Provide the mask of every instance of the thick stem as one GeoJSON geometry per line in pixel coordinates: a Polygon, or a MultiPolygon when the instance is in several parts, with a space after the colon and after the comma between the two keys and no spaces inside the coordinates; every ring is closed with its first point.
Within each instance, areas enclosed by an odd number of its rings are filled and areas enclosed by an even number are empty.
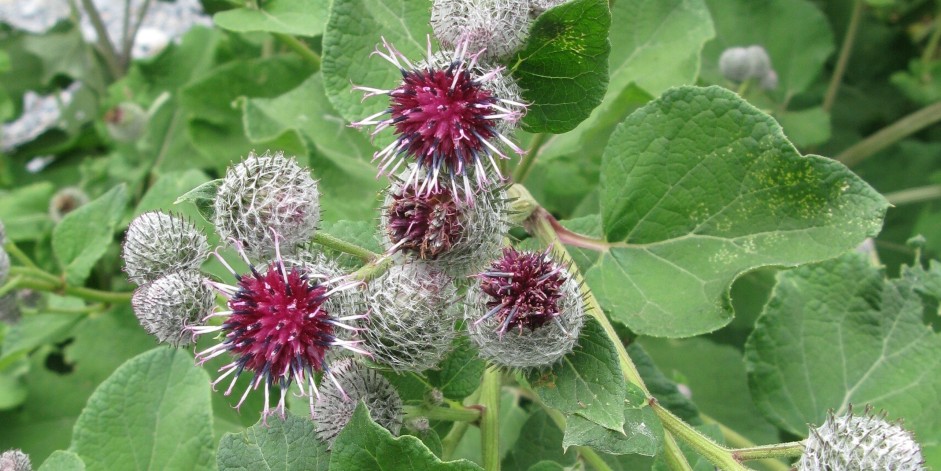
{"type": "Polygon", "coordinates": [[[457,447],[470,425],[470,422],[456,422],[446,436],[442,440],[442,460],[446,461],[450,461],[457,447]]]}
{"type": "Polygon", "coordinates": [[[829,112],[833,105],[850,57],[862,15],[863,7],[863,0],[855,0],[849,24],[846,31],[839,56],[824,99],[823,106],[824,111],[829,112]]]}
{"type": "MultiPolygon", "coordinates": [[[[757,446],[747,438],[722,423],[707,415],[700,412],[700,417],[704,423],[718,426],[727,444],[732,447],[737,448],[753,448],[757,446]]],[[[768,468],[774,471],[790,471],[790,467],[781,461],[776,459],[762,459],[762,463],[768,468]]]]}
{"type": "Polygon", "coordinates": [[[885,194],[883,195],[891,204],[896,206],[908,204],[919,203],[936,199],[941,198],[941,185],[928,185],[926,186],[918,187],[885,194]]]}
{"type": "Polygon", "coordinates": [[[499,371],[492,367],[485,370],[483,374],[480,390],[480,403],[484,409],[480,419],[482,461],[485,471],[500,471],[499,436],[499,411],[501,376],[499,371]]]}
{"type": "Polygon", "coordinates": [[[941,102],[937,102],[913,113],[878,131],[840,153],[835,159],[850,167],[855,165],[904,138],[927,127],[941,120],[941,102]]]}
{"type": "Polygon", "coordinates": [[[548,137],[545,133],[539,133],[534,135],[533,136],[529,148],[514,172],[513,179],[515,183],[522,183],[528,176],[542,146],[548,137]]]}
{"type": "MultiPolygon", "coordinates": [[[[777,458],[799,457],[804,451],[804,442],[789,442],[787,443],[776,444],[737,449],[732,451],[733,456],[739,461],[762,460],[777,458]]],[[[785,469],[788,469],[785,465],[785,469]]]]}
{"type": "Polygon", "coordinates": [[[291,35],[280,33],[272,33],[274,37],[298,54],[309,63],[319,69],[321,65],[321,56],[311,49],[304,43],[295,37],[291,35]]]}
{"type": "Polygon", "coordinates": [[[355,256],[365,262],[371,262],[379,258],[379,255],[369,250],[349,242],[340,239],[322,231],[316,231],[313,237],[313,242],[322,246],[355,256]]]}
{"type": "Polygon", "coordinates": [[[0,297],[1,297],[14,290],[20,286],[20,284],[23,280],[23,276],[22,275],[18,276],[15,276],[10,279],[4,284],[0,288],[0,297]]]}
{"type": "Polygon", "coordinates": [[[481,411],[477,409],[458,407],[460,408],[438,407],[404,406],[404,412],[406,418],[424,417],[433,420],[457,422],[475,422],[481,419],[481,411]]]}
{"type": "Polygon", "coordinates": [[[352,279],[364,282],[368,282],[376,278],[386,272],[392,265],[392,258],[390,254],[377,259],[365,265],[350,275],[352,279]]]}
{"type": "Polygon", "coordinates": [[[674,471],[692,471],[692,469],[678,445],[673,436],[666,432],[664,435],[664,443],[663,443],[665,452],[664,457],[669,468],[674,471]]]}
{"type": "Polygon", "coordinates": [[[731,451],[719,445],[689,425],[660,405],[655,399],[651,398],[649,404],[661,421],[665,429],[691,446],[698,453],[706,458],[720,469],[726,471],[743,471],[748,469],[732,456],[731,451]]]}

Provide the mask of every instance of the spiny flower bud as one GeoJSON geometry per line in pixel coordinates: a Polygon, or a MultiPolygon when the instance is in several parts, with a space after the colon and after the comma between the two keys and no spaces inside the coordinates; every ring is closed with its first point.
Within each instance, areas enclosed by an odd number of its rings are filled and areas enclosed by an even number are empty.
{"type": "Polygon", "coordinates": [[[336,438],[352,417],[357,405],[360,401],[364,402],[373,420],[390,431],[394,435],[398,435],[402,427],[403,405],[400,397],[392,385],[376,371],[368,368],[350,358],[336,361],[331,369],[333,381],[321,385],[320,394],[314,407],[315,428],[318,438],[331,448],[336,438]]]}
{"type": "MultiPolygon", "coordinates": [[[[397,250],[426,262],[454,277],[459,277],[479,271],[487,261],[497,256],[509,226],[506,220],[508,209],[506,192],[502,189],[478,191],[472,204],[462,203],[454,199],[451,191],[439,186],[429,192],[406,185],[401,181],[396,181],[388,188],[381,220],[381,228],[388,250],[397,250]]],[[[423,186],[428,184],[423,178],[418,177],[423,186]]]]}
{"type": "Polygon", "coordinates": [[[87,194],[81,189],[77,187],[65,187],[56,192],[50,200],[49,209],[50,218],[57,223],[61,221],[67,214],[88,203],[90,200],[87,194]]]}
{"type": "Polygon", "coordinates": [[[734,82],[743,82],[750,79],[763,80],[772,70],[770,58],[764,48],[757,45],[745,47],[734,47],[726,49],[721,55],[719,61],[719,67],[720,71],[725,78],[734,82]]]}
{"type": "Polygon", "coordinates": [[[370,283],[366,295],[369,315],[360,334],[366,348],[372,355],[374,360],[388,366],[397,372],[408,371],[419,372],[436,366],[448,352],[456,335],[455,327],[457,294],[451,279],[440,271],[420,262],[393,266],[379,278],[370,283]]]}
{"type": "Polygon", "coordinates": [[[494,363],[509,368],[530,368],[550,365],[571,351],[577,340],[584,318],[584,306],[578,284],[564,267],[554,260],[549,252],[519,252],[512,248],[504,248],[503,257],[493,262],[489,268],[477,276],[477,283],[469,289],[464,317],[471,337],[479,347],[480,355],[494,363]]]}
{"type": "Polygon", "coordinates": [[[112,108],[106,112],[103,118],[106,128],[111,137],[116,141],[126,143],[133,142],[139,139],[144,133],[147,123],[147,112],[137,104],[132,102],[123,102],[112,108]]]}
{"type": "Polygon", "coordinates": [[[0,471],[32,471],[32,466],[28,455],[27,455],[18,449],[14,449],[3,452],[0,456],[0,471]]]}
{"type": "Polygon", "coordinates": [[[168,274],[143,285],[136,290],[132,298],[133,309],[143,328],[160,342],[175,346],[185,346],[192,343],[191,335],[187,335],[186,328],[213,311],[215,297],[212,290],[204,283],[201,275],[194,271],[181,271],[168,274]]]}
{"type": "Polygon", "coordinates": [[[473,51],[482,51],[481,58],[486,59],[499,59],[508,57],[522,48],[528,36],[532,23],[529,0],[434,0],[432,7],[430,24],[439,42],[446,48],[456,48],[463,40],[467,41],[467,47],[473,51]]]}
{"type": "Polygon", "coordinates": [[[125,262],[125,270],[130,281],[141,285],[169,273],[198,269],[209,254],[209,247],[206,236],[190,222],[180,216],[156,211],[152,211],[140,215],[131,222],[128,228],[122,250],[122,256],[125,262]]]}
{"type": "Polygon", "coordinates": [[[426,61],[415,64],[383,39],[384,52],[377,48],[375,53],[402,70],[403,80],[395,89],[386,90],[357,86],[353,89],[365,91],[364,97],[386,95],[390,96],[390,107],[351,125],[355,127],[375,126],[374,135],[386,128],[394,128],[397,139],[374,155],[373,160],[380,160],[380,174],[393,175],[404,161],[412,159],[417,165],[403,183],[418,187],[417,176],[422,175],[430,184],[422,186],[422,192],[429,193],[436,189],[439,181],[443,181],[456,199],[472,199],[471,179],[481,189],[489,187],[493,174],[502,181],[496,159],[509,159],[505,152],[507,148],[519,154],[525,153],[506,136],[525,113],[526,105],[520,102],[519,89],[503,72],[503,67],[488,68],[478,62],[479,54],[468,55],[468,45],[465,41],[455,47],[455,52],[432,54],[430,40],[426,61]]]}
{"type": "MultiPolygon", "coordinates": [[[[320,278],[318,281],[325,283],[339,279],[346,274],[336,261],[319,252],[313,250],[309,247],[304,247],[284,260],[287,268],[297,267],[304,272],[309,273],[320,278]]],[[[362,314],[366,310],[364,296],[360,290],[349,289],[339,291],[327,299],[325,306],[328,311],[340,317],[362,314]]]]}
{"type": "Polygon", "coordinates": [[[260,156],[252,153],[242,162],[229,168],[219,188],[215,202],[215,223],[217,231],[224,241],[234,240],[253,258],[260,259],[272,255],[275,246],[271,230],[276,231],[286,252],[293,252],[296,245],[310,240],[319,225],[320,209],[318,186],[311,176],[309,170],[301,166],[292,158],[285,158],[282,151],[273,155],[267,154],[260,156]]]}
{"type": "Polygon", "coordinates": [[[831,470],[873,470],[918,471],[926,469],[920,447],[911,433],[897,424],[887,422],[885,413],[874,415],[871,407],[867,407],[865,413],[860,416],[854,416],[851,409],[844,415],[839,416],[829,413],[826,422],[819,427],[811,429],[811,433],[805,442],[805,450],[800,460],[798,469],[806,471],[831,470]]]}
{"type": "Polygon", "coordinates": [[[358,284],[340,279],[331,279],[303,264],[292,264],[289,269],[280,253],[279,236],[273,235],[276,258],[261,269],[252,265],[244,251],[238,250],[250,272],[239,274],[217,254],[219,260],[237,280],[236,286],[215,282],[208,283],[228,299],[227,309],[215,312],[203,319],[204,325],[189,327],[194,336],[207,335],[224,337],[221,342],[196,354],[197,363],[201,364],[228,352],[234,359],[219,370],[221,375],[212,383],[213,387],[229,377],[231,381],[224,394],[230,395],[243,371],[254,376],[235,407],[241,407],[251,390],[263,389],[265,400],[262,418],[264,423],[272,412],[270,400],[271,387],[280,387],[280,397],[272,411],[284,418],[286,393],[295,384],[301,395],[312,397],[316,394],[315,376],[320,373],[331,379],[332,374],[325,358],[332,346],[338,346],[359,353],[366,353],[358,345],[362,342],[342,339],[336,333],[337,328],[355,332],[360,329],[348,324],[363,319],[364,314],[337,317],[332,310],[331,297],[358,284]],[[215,317],[225,318],[221,324],[206,322],[215,317]]]}

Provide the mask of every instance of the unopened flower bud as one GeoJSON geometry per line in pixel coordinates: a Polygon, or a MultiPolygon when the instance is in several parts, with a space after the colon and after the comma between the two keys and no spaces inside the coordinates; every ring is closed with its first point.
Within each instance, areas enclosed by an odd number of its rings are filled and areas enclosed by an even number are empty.
{"type": "MultiPolygon", "coordinates": [[[[381,230],[387,247],[396,249],[412,257],[420,259],[454,277],[459,277],[478,272],[490,260],[497,256],[509,226],[506,221],[508,209],[506,192],[502,188],[493,190],[482,190],[477,193],[472,204],[455,200],[453,193],[443,185],[427,191],[419,190],[398,180],[388,190],[381,219],[381,230]]],[[[424,179],[418,177],[421,185],[426,184],[424,179]]]]}
{"type": "Polygon", "coordinates": [[[437,388],[431,388],[426,395],[426,398],[429,403],[436,406],[443,404],[444,400],[444,396],[441,390],[437,388]]]}
{"type": "Polygon", "coordinates": [[[436,366],[448,352],[456,335],[454,324],[456,320],[457,294],[450,277],[423,263],[408,263],[403,265],[395,265],[379,278],[369,283],[366,297],[369,315],[360,334],[364,348],[372,354],[374,360],[400,372],[405,371],[420,372],[436,366]]]}
{"type": "Polygon", "coordinates": [[[147,122],[147,112],[137,104],[132,102],[123,102],[112,108],[106,112],[103,118],[105,125],[109,134],[115,141],[127,143],[136,141],[142,136],[146,128],[147,122]]]}
{"type": "Polygon", "coordinates": [[[489,268],[477,276],[477,283],[470,288],[464,314],[470,336],[478,346],[481,357],[506,368],[536,368],[550,365],[572,350],[576,342],[584,320],[584,306],[579,287],[566,268],[554,260],[549,252],[521,252],[506,247],[502,257],[493,262],[489,268]]]}
{"type": "Polygon", "coordinates": [[[0,456],[0,471],[32,471],[32,466],[28,455],[18,449],[14,449],[3,452],[0,456]]]}
{"type": "Polygon", "coordinates": [[[403,407],[401,399],[392,385],[379,372],[368,368],[350,358],[346,358],[333,363],[328,374],[332,376],[332,380],[328,380],[326,375],[321,385],[320,394],[314,407],[315,430],[319,439],[331,448],[336,438],[352,417],[357,405],[360,401],[364,402],[373,420],[390,431],[394,435],[398,435],[402,425],[403,407]]]}
{"type": "Polygon", "coordinates": [[[77,187],[65,187],[56,192],[50,200],[49,209],[50,218],[57,223],[61,221],[67,214],[88,203],[90,200],[88,196],[84,191],[77,187]]]}
{"type": "Polygon", "coordinates": [[[529,0],[434,0],[431,12],[431,26],[440,43],[446,48],[455,49],[462,40],[467,42],[468,50],[473,53],[481,51],[484,59],[499,59],[508,57],[522,48],[528,36],[532,21],[529,0]]]}
{"type": "MultiPolygon", "coordinates": [[[[772,70],[770,58],[764,48],[757,45],[745,47],[734,47],[726,49],[721,55],[719,61],[719,67],[720,71],[725,78],[734,82],[743,82],[750,79],[763,80],[772,70]]],[[[776,77],[772,80],[776,81],[776,77]]]]}
{"type": "Polygon", "coordinates": [[[128,228],[122,250],[122,256],[125,262],[125,270],[130,281],[140,285],[170,273],[198,269],[209,254],[209,247],[206,236],[193,224],[180,216],[154,211],[141,214],[131,222],[128,228]]]}
{"type": "Polygon", "coordinates": [[[885,414],[874,415],[868,406],[865,413],[859,416],[853,415],[852,410],[841,416],[836,416],[831,412],[822,426],[811,429],[810,435],[805,442],[805,448],[797,469],[805,471],[832,470],[874,470],[917,471],[926,470],[920,447],[911,433],[895,423],[890,423],[885,420],[885,414]]]}
{"type": "Polygon", "coordinates": [[[133,309],[143,328],[149,333],[155,336],[159,342],[177,346],[184,346],[192,343],[192,337],[185,328],[213,312],[215,301],[214,292],[208,287],[199,273],[194,271],[181,271],[166,275],[137,288],[132,298],[133,309]]]}
{"type": "Polygon", "coordinates": [[[291,254],[297,245],[310,240],[319,224],[320,210],[318,186],[311,176],[309,169],[302,167],[292,158],[285,158],[282,152],[259,156],[252,153],[242,162],[229,168],[219,188],[215,202],[215,226],[223,241],[235,240],[249,256],[260,259],[274,254],[275,242],[273,232],[278,234],[281,249],[291,254]]]}
{"type": "Polygon", "coordinates": [[[424,417],[414,417],[416,418],[409,419],[406,424],[407,428],[411,431],[419,433],[423,433],[427,432],[430,428],[430,424],[428,418],[424,417]]]}

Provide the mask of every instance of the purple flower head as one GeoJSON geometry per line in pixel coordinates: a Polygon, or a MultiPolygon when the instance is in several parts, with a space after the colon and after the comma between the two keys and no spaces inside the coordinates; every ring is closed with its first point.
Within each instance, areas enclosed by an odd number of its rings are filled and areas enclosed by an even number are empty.
{"type": "Polygon", "coordinates": [[[358,86],[353,88],[365,92],[364,98],[379,95],[388,95],[391,103],[386,110],[353,123],[354,127],[375,126],[374,135],[386,128],[393,127],[396,139],[373,156],[380,161],[380,174],[393,175],[402,162],[413,161],[417,164],[405,181],[424,193],[436,192],[440,181],[449,186],[456,199],[462,194],[468,200],[474,198],[470,180],[475,181],[478,188],[487,188],[493,172],[498,180],[503,180],[496,159],[508,159],[507,148],[519,154],[525,153],[506,136],[525,113],[526,105],[520,102],[518,88],[504,76],[502,67],[487,68],[478,61],[483,50],[468,55],[468,40],[460,41],[453,52],[432,54],[430,37],[426,61],[415,64],[383,39],[384,52],[378,48],[374,52],[400,69],[403,79],[395,89],[387,90],[358,86]]]}
{"type": "Polygon", "coordinates": [[[337,329],[359,330],[345,323],[366,317],[362,314],[339,317],[328,308],[331,296],[357,284],[337,279],[329,280],[299,264],[287,269],[278,249],[276,236],[276,259],[261,270],[255,268],[236,242],[251,272],[239,275],[219,256],[221,261],[238,280],[235,286],[213,282],[209,283],[228,299],[227,310],[216,312],[207,317],[204,322],[214,317],[225,317],[221,325],[204,325],[189,328],[196,335],[220,332],[223,339],[219,344],[197,353],[197,362],[201,364],[227,352],[233,357],[233,361],[220,368],[221,375],[212,383],[214,387],[229,376],[233,377],[224,395],[231,393],[239,376],[246,371],[253,373],[253,379],[236,406],[241,406],[250,391],[264,386],[265,402],[263,420],[272,413],[269,401],[270,387],[280,386],[280,398],[274,411],[283,417],[286,391],[294,382],[302,395],[309,396],[312,414],[315,395],[319,395],[314,377],[318,372],[335,382],[325,358],[331,347],[338,346],[359,353],[367,353],[358,347],[360,342],[337,338],[337,329]]]}

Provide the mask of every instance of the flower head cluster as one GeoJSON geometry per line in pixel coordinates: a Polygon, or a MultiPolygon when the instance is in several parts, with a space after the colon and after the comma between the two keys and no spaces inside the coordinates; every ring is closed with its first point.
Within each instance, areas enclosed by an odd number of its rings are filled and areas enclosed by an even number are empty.
{"type": "Polygon", "coordinates": [[[368,368],[350,358],[346,358],[335,362],[330,369],[332,381],[321,388],[320,395],[314,406],[313,412],[316,432],[319,439],[331,447],[336,438],[352,417],[359,402],[363,401],[368,409],[373,420],[396,435],[400,432],[403,420],[403,405],[400,397],[393,386],[381,375],[376,371],[368,368]]]}
{"type": "Polygon", "coordinates": [[[493,262],[489,268],[477,276],[477,283],[469,290],[464,317],[471,337],[479,347],[481,355],[495,363],[510,368],[529,368],[549,365],[571,351],[576,341],[584,319],[584,305],[578,284],[564,267],[553,259],[549,252],[520,252],[512,248],[505,248],[502,257],[493,262]]]}
{"type": "Polygon", "coordinates": [[[192,270],[185,270],[169,273],[143,285],[135,291],[132,300],[133,309],[143,328],[160,342],[176,346],[183,346],[192,343],[191,337],[186,335],[186,327],[201,319],[214,309],[214,295],[211,289],[206,285],[198,271],[192,270]]]}
{"type": "Polygon", "coordinates": [[[394,370],[420,372],[436,366],[451,348],[452,342],[457,334],[455,330],[457,293],[451,279],[439,271],[423,263],[409,263],[393,266],[381,277],[370,283],[367,294],[367,303],[370,314],[361,333],[365,349],[369,351],[377,362],[387,365],[394,370]]]}
{"type": "Polygon", "coordinates": [[[246,253],[253,258],[260,259],[271,256],[275,248],[273,233],[277,233],[286,252],[292,252],[297,245],[309,241],[319,225],[320,212],[318,184],[313,180],[308,169],[302,167],[292,158],[286,158],[281,151],[272,155],[267,153],[259,156],[252,153],[242,162],[229,168],[217,192],[214,206],[216,230],[224,241],[237,241],[246,253]]]}
{"type": "Polygon", "coordinates": [[[811,434],[805,442],[805,450],[800,460],[798,469],[807,471],[828,470],[876,470],[919,471],[926,469],[920,447],[912,435],[898,424],[887,422],[885,413],[873,415],[871,407],[867,407],[863,415],[854,415],[851,408],[845,415],[837,416],[830,412],[824,425],[811,429],[811,434]]]}
{"type": "Polygon", "coordinates": [[[449,191],[440,187],[430,192],[423,192],[397,179],[388,189],[381,220],[383,236],[389,251],[398,251],[428,263],[452,276],[459,277],[478,271],[486,261],[497,255],[509,226],[506,220],[508,209],[506,192],[502,188],[478,191],[473,205],[463,204],[449,191]]]}
{"type": "Polygon", "coordinates": [[[757,45],[745,47],[734,47],[726,49],[721,55],[719,61],[719,70],[726,79],[739,83],[752,79],[757,80],[762,88],[770,91],[778,86],[778,77],[776,72],[772,67],[770,58],[764,47],[757,45]]]}
{"type": "Polygon", "coordinates": [[[377,48],[375,53],[402,70],[402,81],[395,89],[385,90],[358,86],[354,88],[365,92],[365,97],[388,94],[391,106],[381,112],[354,123],[353,127],[376,126],[373,135],[391,126],[397,139],[374,155],[374,160],[380,160],[380,174],[393,175],[403,162],[410,160],[417,163],[405,179],[405,184],[414,186],[422,193],[434,193],[442,183],[457,197],[462,194],[468,200],[473,199],[472,179],[480,189],[487,187],[494,173],[502,181],[496,159],[509,159],[504,150],[508,148],[522,155],[522,150],[505,135],[525,113],[526,106],[520,102],[519,90],[502,72],[502,67],[487,68],[479,62],[480,52],[468,55],[468,41],[457,44],[453,52],[433,54],[429,37],[427,59],[416,65],[383,39],[384,52],[377,48]]]}

